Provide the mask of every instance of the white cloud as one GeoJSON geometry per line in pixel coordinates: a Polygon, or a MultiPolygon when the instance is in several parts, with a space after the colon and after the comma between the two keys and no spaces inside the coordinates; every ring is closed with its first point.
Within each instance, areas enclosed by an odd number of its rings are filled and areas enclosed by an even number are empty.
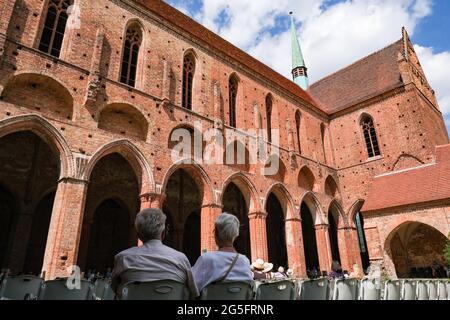
{"type": "Polygon", "coordinates": [[[450,52],[434,53],[432,48],[422,47],[416,44],[415,49],[418,55],[425,73],[432,87],[435,91],[438,99],[441,111],[446,115],[450,115],[450,76],[449,72],[450,68],[450,52]]]}
{"type": "MultiPolygon", "coordinates": [[[[299,24],[299,36],[312,83],[313,82],[352,63],[361,58],[401,38],[401,29],[404,25],[412,37],[421,20],[432,13],[432,0],[347,0],[332,4],[325,0],[202,0],[203,6],[200,13],[193,13],[199,22],[287,77],[291,78],[291,56],[290,31],[286,19],[283,20],[286,25],[277,28],[278,32],[272,32],[279,18],[285,17],[289,11],[294,11],[296,20],[299,24]]],[[[435,53],[432,48],[423,48],[419,44],[416,48],[430,83],[435,90],[443,113],[447,115],[447,123],[450,128],[450,79],[448,73],[450,66],[450,52],[435,53]]]]}

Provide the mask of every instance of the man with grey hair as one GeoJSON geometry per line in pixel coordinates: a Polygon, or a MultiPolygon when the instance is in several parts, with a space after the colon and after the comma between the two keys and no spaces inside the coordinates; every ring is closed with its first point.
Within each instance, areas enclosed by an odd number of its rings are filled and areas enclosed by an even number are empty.
{"type": "Polygon", "coordinates": [[[240,224],[237,217],[228,213],[223,213],[216,219],[214,232],[215,236],[215,240],[219,250],[215,252],[204,253],[197,261],[192,270],[197,287],[200,293],[208,284],[223,281],[238,281],[253,282],[253,276],[251,270],[250,262],[247,257],[236,252],[233,246],[234,241],[239,235],[240,224]]]}
{"type": "Polygon", "coordinates": [[[124,284],[135,281],[173,280],[186,284],[191,294],[191,297],[198,297],[198,292],[192,274],[190,262],[184,254],[164,245],[162,242],[165,236],[165,228],[166,216],[160,209],[145,209],[136,216],[135,222],[135,226],[139,239],[143,242],[143,246],[134,247],[126,250],[116,255],[114,268],[112,276],[112,288],[119,296],[124,284]]]}

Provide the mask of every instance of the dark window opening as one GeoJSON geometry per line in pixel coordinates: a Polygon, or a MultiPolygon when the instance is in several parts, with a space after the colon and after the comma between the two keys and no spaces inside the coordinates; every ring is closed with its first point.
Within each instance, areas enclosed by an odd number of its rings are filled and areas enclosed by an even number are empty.
{"type": "Polygon", "coordinates": [[[195,69],[195,61],[191,55],[187,55],[184,59],[183,72],[182,107],[189,110],[192,110],[193,84],[195,69]]]}
{"type": "Polygon", "coordinates": [[[381,154],[379,146],[375,128],[373,121],[370,117],[366,117],[362,120],[361,124],[364,136],[364,138],[369,158],[370,158],[382,155],[381,154]]]}
{"type": "Polygon", "coordinates": [[[71,4],[71,0],[50,0],[49,3],[45,22],[39,46],[39,50],[55,57],[59,58],[64,37],[67,22],[68,18],[67,10],[71,4]]]}
{"type": "Polygon", "coordinates": [[[230,115],[229,113],[230,119],[229,124],[230,126],[235,128],[236,126],[236,106],[237,102],[238,84],[237,80],[233,77],[229,79],[229,103],[230,115]]]}
{"type": "Polygon", "coordinates": [[[140,47],[142,41],[142,37],[140,29],[137,25],[132,25],[127,29],[126,38],[124,44],[124,49],[123,53],[121,71],[120,82],[128,85],[134,87],[136,83],[136,76],[137,72],[138,58],[140,47]]]}

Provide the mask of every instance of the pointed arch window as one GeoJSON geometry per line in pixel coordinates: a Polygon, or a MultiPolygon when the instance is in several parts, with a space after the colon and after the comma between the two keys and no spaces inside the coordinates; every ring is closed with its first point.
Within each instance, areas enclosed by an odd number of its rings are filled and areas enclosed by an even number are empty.
{"type": "Polygon", "coordinates": [[[192,54],[188,54],[184,57],[183,70],[183,76],[182,99],[182,107],[189,110],[192,110],[193,82],[195,70],[195,60],[192,54]]]}
{"type": "Polygon", "coordinates": [[[361,126],[363,133],[366,146],[369,158],[370,158],[382,155],[381,154],[377,137],[376,131],[373,120],[371,117],[366,115],[362,118],[361,122],[361,126]]]}
{"type": "Polygon", "coordinates": [[[302,152],[301,147],[300,133],[301,115],[299,111],[297,111],[295,115],[296,130],[297,140],[297,145],[299,154],[303,153],[302,152]]]}
{"type": "Polygon", "coordinates": [[[128,85],[134,87],[136,83],[136,78],[139,52],[142,41],[142,35],[141,28],[135,23],[127,28],[123,52],[121,70],[120,82],[128,85]]]}
{"type": "Polygon", "coordinates": [[[49,0],[48,6],[47,13],[41,38],[39,46],[39,50],[55,57],[59,58],[64,37],[68,18],[68,8],[71,6],[72,2],[71,0],[49,0]]]}
{"type": "Polygon", "coordinates": [[[235,128],[236,126],[236,107],[237,101],[238,87],[238,83],[237,79],[233,76],[229,78],[229,115],[230,119],[229,124],[230,126],[235,128]]]}
{"type": "Polygon", "coordinates": [[[266,108],[267,134],[268,140],[271,144],[272,142],[272,119],[273,103],[272,99],[270,95],[269,94],[266,98],[266,108]]]}

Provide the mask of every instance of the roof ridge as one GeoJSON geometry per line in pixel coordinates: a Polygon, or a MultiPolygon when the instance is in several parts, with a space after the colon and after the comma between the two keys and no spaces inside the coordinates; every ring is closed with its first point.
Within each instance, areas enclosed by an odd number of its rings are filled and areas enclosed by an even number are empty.
{"type": "Polygon", "coordinates": [[[372,57],[373,56],[378,54],[384,51],[393,46],[397,45],[403,41],[403,39],[400,39],[374,52],[369,54],[350,64],[326,76],[318,80],[312,84],[311,83],[311,87],[313,87],[324,81],[329,79],[343,71],[351,69],[355,67],[360,63],[372,57]]]}
{"type": "Polygon", "coordinates": [[[239,48],[233,44],[169,4],[160,0],[132,0],[137,4],[141,5],[154,14],[173,25],[185,31],[191,36],[224,54],[229,58],[238,63],[244,66],[252,72],[257,74],[266,81],[270,83],[275,87],[288,92],[310,104],[315,109],[320,112],[328,113],[318,105],[310,93],[304,90],[286,77],[273,69],[269,66],[239,48]],[[213,38],[212,41],[208,41],[208,37],[213,38]],[[229,47],[230,51],[226,51],[226,47],[229,47]],[[164,14],[164,10],[169,11],[164,14]],[[195,27],[200,30],[195,31],[195,27]]]}

